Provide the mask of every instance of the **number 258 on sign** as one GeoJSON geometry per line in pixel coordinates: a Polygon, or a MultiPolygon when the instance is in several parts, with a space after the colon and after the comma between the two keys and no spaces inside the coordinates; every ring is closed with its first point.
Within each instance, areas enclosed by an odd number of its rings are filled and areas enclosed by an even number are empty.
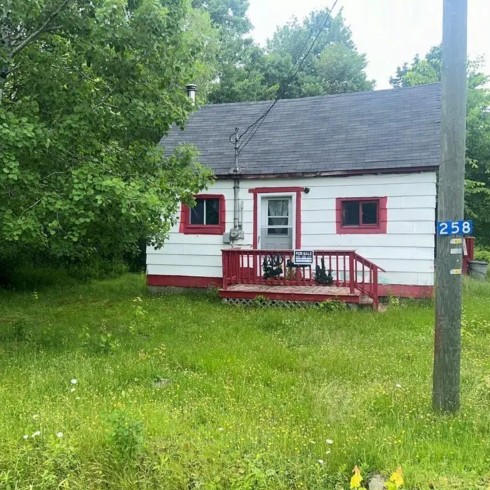
{"type": "Polygon", "coordinates": [[[447,221],[437,222],[437,234],[445,236],[456,235],[468,235],[473,233],[473,222],[470,220],[463,220],[459,221],[447,221]]]}

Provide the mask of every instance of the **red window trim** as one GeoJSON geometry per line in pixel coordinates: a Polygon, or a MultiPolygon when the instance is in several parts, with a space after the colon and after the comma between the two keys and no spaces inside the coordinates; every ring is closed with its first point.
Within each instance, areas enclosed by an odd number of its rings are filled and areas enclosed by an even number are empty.
{"type": "Polygon", "coordinates": [[[387,234],[387,197],[357,197],[353,198],[336,198],[336,228],[337,234],[387,234]],[[344,226],[342,224],[342,203],[348,201],[372,202],[374,201],[378,203],[378,223],[374,225],[344,226]]]}
{"type": "Polygon", "coordinates": [[[180,223],[179,232],[183,234],[190,234],[194,235],[198,234],[215,235],[221,235],[225,232],[226,226],[225,196],[220,194],[199,194],[194,196],[195,199],[219,199],[219,224],[215,225],[198,225],[190,223],[190,208],[184,204],[181,205],[180,223]]]}
{"type": "Polygon", "coordinates": [[[295,249],[301,249],[301,241],[302,237],[301,228],[302,221],[301,202],[301,196],[305,189],[304,187],[294,186],[288,187],[261,187],[249,189],[249,193],[253,193],[253,249],[258,249],[258,235],[257,231],[258,225],[258,194],[291,193],[295,193],[296,195],[295,238],[295,249]]]}

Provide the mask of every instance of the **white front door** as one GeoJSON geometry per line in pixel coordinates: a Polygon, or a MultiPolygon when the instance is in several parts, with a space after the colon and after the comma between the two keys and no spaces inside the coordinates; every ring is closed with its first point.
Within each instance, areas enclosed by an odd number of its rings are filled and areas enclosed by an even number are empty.
{"type": "Polygon", "coordinates": [[[281,250],[288,249],[292,249],[293,243],[293,208],[291,196],[277,196],[272,197],[262,197],[261,204],[261,216],[260,239],[259,247],[263,249],[276,249],[281,250]]]}

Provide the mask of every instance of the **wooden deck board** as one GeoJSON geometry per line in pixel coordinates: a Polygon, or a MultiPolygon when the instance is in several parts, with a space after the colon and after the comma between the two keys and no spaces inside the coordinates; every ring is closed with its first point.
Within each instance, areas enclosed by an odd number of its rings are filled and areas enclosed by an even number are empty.
{"type": "Polygon", "coordinates": [[[361,298],[359,290],[351,294],[349,287],[323,286],[295,286],[273,285],[235,284],[237,285],[231,285],[226,289],[220,289],[220,295],[222,298],[249,299],[253,299],[258,296],[263,296],[267,298],[286,301],[299,301],[318,302],[330,300],[335,300],[347,302],[359,303],[361,298]]]}
{"type": "Polygon", "coordinates": [[[295,286],[273,285],[242,284],[236,284],[228,287],[225,291],[263,292],[279,293],[310,294],[344,295],[349,296],[359,296],[359,292],[351,293],[348,287],[324,286],[295,286]]]}

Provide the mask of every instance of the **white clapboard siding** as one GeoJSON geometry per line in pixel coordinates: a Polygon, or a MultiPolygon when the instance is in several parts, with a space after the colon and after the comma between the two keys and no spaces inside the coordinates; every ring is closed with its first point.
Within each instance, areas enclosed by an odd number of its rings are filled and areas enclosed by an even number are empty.
{"type": "Polygon", "coordinates": [[[393,234],[389,235],[389,227],[388,234],[384,235],[380,234],[364,235],[336,235],[334,230],[330,233],[324,233],[320,234],[312,232],[308,234],[303,231],[302,238],[302,242],[303,248],[318,248],[358,250],[365,246],[370,247],[377,247],[383,250],[392,247],[430,247],[433,251],[434,243],[434,236],[426,234],[414,237],[413,234],[393,234]]]}
{"type": "MultiPolygon", "coordinates": [[[[301,221],[302,249],[353,250],[387,270],[379,275],[381,283],[416,285],[432,285],[434,278],[434,233],[436,190],[436,176],[433,171],[420,173],[298,179],[283,179],[241,180],[239,200],[243,203],[243,223],[245,239],[236,245],[245,248],[251,248],[253,240],[253,195],[247,190],[258,187],[289,187],[293,186],[308,187],[310,191],[301,195],[302,216],[301,221]],[[336,233],[336,198],[387,197],[388,219],[386,234],[353,235],[336,233]]],[[[179,225],[175,224],[172,229],[164,247],[158,250],[148,247],[147,272],[153,275],[170,275],[204,277],[221,277],[221,250],[230,246],[223,244],[222,236],[206,235],[186,235],[179,233],[179,225]]],[[[224,194],[226,201],[226,231],[233,227],[233,180],[218,181],[201,194],[224,194]]]]}

